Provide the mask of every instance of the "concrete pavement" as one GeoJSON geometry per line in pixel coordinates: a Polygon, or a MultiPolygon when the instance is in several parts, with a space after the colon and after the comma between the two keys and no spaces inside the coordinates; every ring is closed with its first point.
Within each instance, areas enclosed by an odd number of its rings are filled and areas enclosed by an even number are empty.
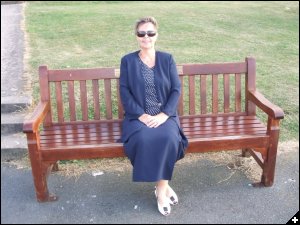
{"type": "Polygon", "coordinates": [[[23,8],[25,3],[21,4],[10,4],[6,1],[5,6],[1,0],[1,158],[13,158],[23,156],[27,151],[27,143],[22,130],[24,118],[26,114],[26,108],[32,103],[31,93],[29,87],[30,77],[24,73],[23,55],[25,46],[24,41],[24,33],[22,29],[23,19],[23,8]]]}
{"type": "Polygon", "coordinates": [[[67,178],[57,174],[51,174],[48,182],[50,191],[56,193],[59,197],[59,201],[47,203],[40,203],[36,202],[31,170],[17,169],[6,163],[1,163],[1,223],[37,223],[41,224],[48,223],[74,224],[83,223],[155,223],[168,224],[177,223],[181,224],[190,223],[222,224],[226,223],[239,224],[284,224],[292,218],[299,210],[299,150],[278,155],[275,183],[271,188],[255,188],[249,185],[251,181],[241,172],[237,170],[230,178],[226,180],[232,172],[227,166],[218,166],[211,161],[204,159],[194,162],[180,164],[176,166],[171,184],[179,197],[180,204],[172,207],[171,216],[165,217],[158,212],[154,195],[154,183],[132,183],[131,178],[131,169],[121,172],[106,172],[100,176],[93,176],[89,174],[82,174],[78,180],[74,178],[67,178]]]}

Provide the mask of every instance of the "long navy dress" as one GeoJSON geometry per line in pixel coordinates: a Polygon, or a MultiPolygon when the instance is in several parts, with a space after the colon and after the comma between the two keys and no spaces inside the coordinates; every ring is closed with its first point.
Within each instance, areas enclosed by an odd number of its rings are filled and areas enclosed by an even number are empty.
{"type": "MultiPolygon", "coordinates": [[[[175,163],[178,160],[184,157],[184,151],[186,147],[187,141],[178,124],[176,113],[174,117],[171,115],[165,123],[156,128],[150,128],[137,119],[131,119],[126,121],[126,114],[123,126],[130,126],[133,130],[129,136],[125,134],[123,138],[125,153],[130,160],[133,167],[133,181],[137,181],[152,182],[160,180],[171,180],[175,163]]],[[[138,66],[140,70],[139,77],[141,82],[143,82],[144,92],[144,99],[143,112],[152,115],[156,115],[164,111],[158,93],[157,82],[155,82],[155,67],[151,68],[144,64],[141,59],[137,57],[138,66]]],[[[120,94],[124,93],[124,85],[126,85],[126,89],[128,89],[128,83],[126,84],[123,79],[120,83],[120,94]]],[[[126,112],[126,103],[125,102],[124,106],[126,112]]],[[[122,100],[126,101],[123,96],[122,100]]]]}

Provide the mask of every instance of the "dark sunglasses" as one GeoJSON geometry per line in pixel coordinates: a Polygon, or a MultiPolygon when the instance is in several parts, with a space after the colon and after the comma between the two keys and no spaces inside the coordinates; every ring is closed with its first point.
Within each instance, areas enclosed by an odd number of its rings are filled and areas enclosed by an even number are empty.
{"type": "Polygon", "coordinates": [[[139,37],[145,37],[146,33],[149,37],[153,37],[157,34],[156,33],[155,31],[137,31],[136,35],[139,37]]]}

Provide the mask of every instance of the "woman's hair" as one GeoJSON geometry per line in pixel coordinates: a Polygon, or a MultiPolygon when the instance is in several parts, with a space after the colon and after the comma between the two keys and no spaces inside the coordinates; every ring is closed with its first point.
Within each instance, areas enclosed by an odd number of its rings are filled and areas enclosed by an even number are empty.
{"type": "Polygon", "coordinates": [[[139,31],[138,30],[138,27],[143,24],[148,23],[149,23],[149,22],[153,24],[157,31],[158,29],[158,24],[155,18],[154,17],[150,17],[151,16],[147,17],[141,18],[136,22],[135,27],[135,32],[139,31]]]}

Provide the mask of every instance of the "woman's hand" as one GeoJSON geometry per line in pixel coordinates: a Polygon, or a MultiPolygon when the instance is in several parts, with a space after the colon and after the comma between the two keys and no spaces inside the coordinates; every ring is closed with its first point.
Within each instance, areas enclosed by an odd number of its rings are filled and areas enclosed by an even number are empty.
{"type": "Polygon", "coordinates": [[[164,113],[159,113],[158,115],[154,116],[149,115],[147,114],[143,114],[143,115],[139,117],[139,120],[149,127],[152,128],[156,128],[165,122],[166,122],[166,120],[170,117],[168,116],[164,113]]]}
{"type": "Polygon", "coordinates": [[[147,114],[142,114],[138,119],[143,123],[144,123],[146,126],[148,122],[151,117],[151,115],[147,114]]]}

